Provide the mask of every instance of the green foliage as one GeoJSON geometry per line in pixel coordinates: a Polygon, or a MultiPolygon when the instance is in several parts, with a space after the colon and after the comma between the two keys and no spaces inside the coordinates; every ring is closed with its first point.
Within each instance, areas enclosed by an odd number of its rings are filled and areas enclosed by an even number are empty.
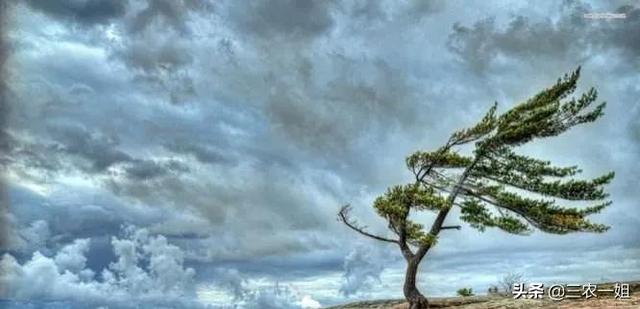
{"type": "Polygon", "coordinates": [[[571,232],[603,232],[607,230],[607,226],[590,222],[585,216],[599,212],[612,202],[606,201],[581,209],[574,207],[560,206],[556,199],[571,201],[599,201],[609,197],[604,188],[614,177],[613,171],[593,179],[576,179],[568,178],[582,172],[577,166],[563,167],[554,166],[548,161],[517,154],[512,149],[536,138],[542,138],[559,135],[575,125],[594,121],[603,114],[604,102],[590,111],[585,110],[597,99],[597,92],[592,88],[579,98],[560,102],[574,92],[580,73],[578,69],[524,103],[497,117],[497,127],[493,132],[477,142],[475,151],[477,162],[469,172],[470,178],[464,182],[464,190],[461,196],[461,219],[467,222],[473,227],[483,231],[487,227],[496,227],[510,233],[525,234],[530,231],[529,225],[550,233],[563,234],[571,232]],[[524,197],[522,191],[531,194],[554,198],[548,200],[524,197]],[[489,207],[493,207],[500,215],[496,216],[489,211],[489,207]]]}
{"type": "Polygon", "coordinates": [[[456,293],[460,296],[463,297],[467,297],[474,296],[474,294],[472,290],[472,288],[460,288],[462,289],[458,289],[456,293]]]}
{"type": "Polygon", "coordinates": [[[585,111],[597,98],[597,91],[593,88],[581,96],[579,100],[572,99],[562,103],[561,100],[572,94],[575,90],[580,74],[580,67],[570,75],[566,75],[553,86],[540,92],[531,99],[513,108],[504,114],[498,117],[497,129],[494,135],[482,141],[483,147],[492,148],[504,146],[517,146],[528,142],[535,138],[541,138],[559,135],[575,125],[591,122],[603,115],[605,103],[600,104],[590,111],[585,111]]]}
{"type": "MultiPolygon", "coordinates": [[[[598,212],[611,203],[609,201],[582,209],[567,207],[563,207],[556,205],[555,200],[534,199],[523,197],[513,192],[502,191],[492,196],[494,205],[502,209],[510,211],[525,219],[531,224],[541,230],[549,233],[562,234],[581,231],[586,232],[603,232],[609,229],[607,226],[592,223],[586,219],[586,216],[598,212]]],[[[509,230],[504,230],[510,232],[509,230]]]]}
{"type": "Polygon", "coordinates": [[[406,223],[406,231],[407,239],[408,243],[412,244],[416,246],[420,246],[424,245],[435,246],[437,242],[437,236],[427,233],[423,229],[423,225],[407,220],[406,223]]]}
{"type": "Polygon", "coordinates": [[[432,188],[419,183],[415,183],[402,186],[396,186],[389,188],[383,196],[377,198],[374,203],[374,207],[380,216],[393,220],[401,220],[407,216],[410,209],[425,210],[437,210],[447,206],[447,202],[445,198],[441,196],[432,188]]]}
{"type": "Polygon", "coordinates": [[[484,205],[476,199],[467,199],[463,201],[460,219],[470,224],[470,226],[482,231],[484,231],[486,227],[496,227],[506,232],[514,234],[526,234],[531,231],[528,226],[520,220],[508,214],[504,214],[497,217],[492,215],[484,205]]]}
{"type": "Polygon", "coordinates": [[[512,187],[545,195],[570,200],[600,200],[608,196],[604,191],[603,186],[609,183],[614,177],[614,172],[589,180],[579,180],[571,179],[567,181],[558,180],[546,181],[549,177],[562,178],[575,175],[581,171],[576,167],[552,167],[549,161],[544,161],[517,155],[509,150],[504,150],[489,155],[476,166],[472,172],[473,177],[491,180],[500,184],[512,186],[512,187]]]}
{"type": "Polygon", "coordinates": [[[374,203],[374,207],[379,215],[385,218],[389,221],[391,230],[398,232],[400,228],[404,228],[408,242],[417,245],[435,243],[436,239],[423,231],[423,225],[413,222],[407,218],[411,209],[420,210],[437,210],[448,207],[450,205],[446,199],[438,193],[435,189],[420,183],[415,183],[402,186],[395,186],[387,190],[385,194],[377,198],[374,203]]]}
{"type": "Polygon", "coordinates": [[[497,101],[489,110],[485,116],[475,126],[455,132],[450,139],[453,145],[458,145],[465,144],[470,142],[475,141],[483,137],[487,134],[491,132],[496,127],[498,123],[496,117],[497,105],[497,101]]]}
{"type": "MultiPolygon", "coordinates": [[[[535,228],[548,233],[563,234],[573,232],[605,232],[609,227],[588,221],[587,216],[598,213],[611,204],[604,187],[614,179],[613,171],[592,179],[582,179],[572,178],[582,172],[577,166],[555,166],[549,161],[516,153],[516,148],[533,140],[556,136],[577,125],[593,122],[603,115],[605,102],[591,108],[597,97],[597,91],[592,88],[577,98],[569,98],[576,88],[580,73],[580,68],[558,80],[555,84],[502,114],[498,114],[497,103],[493,105],[479,122],[467,128],[454,132],[446,143],[434,151],[417,151],[406,158],[406,165],[416,178],[414,183],[389,188],[385,194],[377,198],[373,205],[378,214],[387,220],[390,230],[400,237],[396,240],[382,239],[388,241],[413,245],[421,248],[423,253],[436,244],[438,235],[451,206],[460,206],[460,219],[482,232],[489,227],[498,228],[506,232],[516,234],[528,234],[535,228]],[[423,225],[409,219],[411,211],[438,211],[437,219],[428,231],[423,225]],[[457,147],[468,144],[475,146],[470,156],[459,153],[457,147]],[[572,207],[569,203],[587,201],[593,203],[586,207],[572,207]]],[[[352,228],[358,229],[356,225],[351,224],[352,228]]],[[[403,246],[403,253],[408,250],[403,246]]]]}
{"type": "Polygon", "coordinates": [[[448,149],[441,149],[431,152],[426,152],[418,151],[406,158],[406,163],[409,168],[415,170],[429,166],[444,168],[463,168],[469,166],[474,159],[470,157],[461,155],[448,149]]]}
{"type": "MultiPolygon", "coordinates": [[[[452,206],[460,207],[460,219],[479,231],[484,231],[489,227],[498,228],[508,233],[523,235],[528,234],[535,228],[546,233],[564,234],[572,232],[605,232],[610,227],[587,220],[587,216],[597,213],[612,204],[604,187],[614,179],[613,171],[592,179],[571,178],[582,172],[577,166],[560,167],[548,161],[516,153],[515,148],[534,140],[556,136],[577,125],[592,122],[602,116],[605,103],[589,108],[597,98],[597,92],[592,88],[578,98],[567,99],[575,91],[580,72],[579,68],[574,72],[564,76],[554,85],[502,114],[497,114],[497,104],[493,105],[479,122],[467,128],[454,132],[446,143],[434,151],[417,151],[406,158],[406,165],[416,178],[414,183],[392,187],[374,201],[373,206],[379,216],[387,220],[388,227],[398,238],[389,238],[369,233],[349,217],[350,206],[344,206],[338,214],[338,219],[354,230],[373,239],[397,244],[408,263],[406,283],[405,287],[417,291],[415,284],[418,265],[427,252],[437,244],[439,233],[446,229],[461,229],[458,225],[450,226],[443,225],[452,206]],[[435,220],[429,229],[409,218],[411,213],[424,210],[437,211],[435,220]],[[475,146],[470,156],[461,154],[455,148],[462,145],[475,146]],[[573,207],[567,204],[579,201],[593,203],[586,207],[573,207]]],[[[458,295],[465,297],[474,295],[471,287],[457,290],[458,295]]],[[[505,278],[501,283],[509,283],[522,277],[516,275],[505,278]]],[[[497,293],[497,287],[492,287],[489,292],[497,293]]]]}

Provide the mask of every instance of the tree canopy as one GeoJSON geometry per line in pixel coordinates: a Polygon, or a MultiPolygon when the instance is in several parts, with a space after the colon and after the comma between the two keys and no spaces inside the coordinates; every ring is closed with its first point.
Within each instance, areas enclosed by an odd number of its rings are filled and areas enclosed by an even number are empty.
{"type": "Polygon", "coordinates": [[[603,187],[615,177],[613,171],[592,179],[575,179],[581,171],[577,166],[557,166],[548,161],[516,153],[516,148],[534,140],[557,136],[578,125],[595,121],[602,115],[606,102],[593,106],[597,98],[597,91],[592,88],[577,98],[568,98],[575,90],[581,72],[579,68],[559,79],[555,84],[502,114],[497,113],[497,103],[493,105],[479,122],[472,126],[453,133],[445,144],[434,151],[418,151],[406,157],[406,165],[416,178],[411,183],[393,186],[374,201],[373,206],[378,215],[386,220],[389,228],[396,237],[388,238],[371,234],[349,217],[349,206],[342,207],[338,218],[353,229],[363,234],[380,240],[399,244],[407,258],[426,253],[427,249],[434,245],[440,230],[460,227],[441,225],[452,206],[460,207],[460,219],[482,232],[487,228],[498,228],[511,234],[529,234],[534,228],[545,232],[559,234],[574,232],[605,232],[609,226],[591,222],[586,216],[599,212],[612,203],[603,187]],[[439,212],[430,230],[423,225],[410,219],[411,212],[426,210],[439,212]],[[461,154],[456,148],[473,142],[473,151],[469,154],[461,154]],[[571,206],[575,201],[588,201],[592,205],[584,207],[571,206]],[[409,246],[419,248],[415,254],[409,246]]]}

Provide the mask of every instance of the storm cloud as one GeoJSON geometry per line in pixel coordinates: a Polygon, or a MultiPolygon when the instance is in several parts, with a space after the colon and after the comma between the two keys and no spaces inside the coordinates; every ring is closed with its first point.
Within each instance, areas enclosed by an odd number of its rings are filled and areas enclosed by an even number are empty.
{"type": "MultiPolygon", "coordinates": [[[[351,202],[354,214],[375,233],[390,233],[369,206],[389,186],[411,181],[403,160],[408,153],[440,146],[452,131],[476,122],[496,100],[500,112],[528,98],[566,72],[583,66],[578,92],[594,86],[608,106],[601,121],[583,126],[555,140],[537,142],[521,151],[564,165],[579,165],[588,177],[614,169],[617,178],[610,187],[614,204],[595,219],[613,227],[607,234],[554,236],[538,233],[524,239],[494,231],[477,233],[464,224],[462,231],[446,231],[420,271],[421,284],[429,295],[450,295],[463,284],[481,292],[512,268],[523,268],[531,280],[599,280],[608,274],[611,280],[638,276],[638,193],[635,187],[640,143],[638,88],[640,7],[629,1],[543,1],[536,7],[516,1],[502,3],[431,1],[205,1],[117,1],[93,0],[85,1],[12,1],[3,5],[1,59],[0,143],[3,177],[0,198],[4,210],[0,227],[12,229],[2,232],[2,297],[16,307],[46,301],[52,307],[106,303],[105,292],[116,292],[120,304],[135,300],[132,291],[146,290],[145,303],[160,304],[166,296],[170,307],[311,308],[364,298],[400,297],[404,263],[391,246],[364,241],[334,220],[340,206],[351,202]],[[583,17],[592,12],[625,13],[625,19],[598,20],[583,17]],[[46,289],[34,290],[43,279],[56,283],[46,289]],[[69,295],[74,287],[86,292],[69,295]],[[168,282],[181,283],[171,290],[168,282]]],[[[460,225],[455,209],[446,222],[460,225]]],[[[418,219],[427,223],[432,217],[428,213],[418,219]]]]}
{"type": "Polygon", "coordinates": [[[619,20],[595,20],[583,17],[587,14],[595,12],[595,8],[587,3],[576,1],[565,1],[560,8],[560,17],[548,17],[541,20],[533,20],[527,16],[519,15],[513,17],[503,27],[497,26],[494,18],[487,18],[477,22],[470,26],[466,26],[461,23],[455,23],[448,44],[449,48],[476,71],[482,71],[501,55],[527,62],[537,61],[564,60],[572,59],[578,63],[586,63],[589,59],[610,51],[617,53],[624,59],[629,69],[638,67],[640,54],[639,38],[637,32],[640,12],[640,8],[632,5],[625,5],[611,8],[610,13],[625,14],[626,18],[619,20]]]}
{"type": "Polygon", "coordinates": [[[55,18],[66,19],[84,25],[103,24],[108,22],[113,19],[123,16],[127,8],[128,1],[110,0],[90,0],[76,1],[72,0],[50,1],[45,1],[29,0],[25,2],[35,10],[49,15],[55,18]]]}

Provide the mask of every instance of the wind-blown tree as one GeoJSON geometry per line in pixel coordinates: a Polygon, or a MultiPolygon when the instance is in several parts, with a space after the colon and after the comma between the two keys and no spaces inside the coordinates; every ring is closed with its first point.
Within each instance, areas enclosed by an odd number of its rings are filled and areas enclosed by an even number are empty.
{"type": "Polygon", "coordinates": [[[557,80],[554,85],[502,114],[497,115],[497,104],[493,105],[479,122],[471,127],[453,133],[444,145],[432,152],[417,151],[406,158],[406,165],[416,178],[410,184],[392,186],[372,204],[376,212],[386,220],[393,237],[374,235],[350,216],[350,205],[343,206],[338,215],[339,220],[358,233],[380,241],[397,244],[407,262],[403,292],[412,309],[429,308],[428,301],[416,287],[416,277],[419,265],[429,250],[435,246],[441,231],[452,229],[460,230],[460,226],[443,225],[453,206],[460,208],[460,219],[481,232],[488,227],[495,227],[512,234],[527,235],[535,229],[548,233],[563,234],[574,232],[604,232],[610,227],[588,221],[587,216],[599,212],[612,203],[603,187],[615,177],[613,172],[588,180],[580,180],[573,177],[582,171],[576,166],[558,167],[548,161],[515,153],[515,148],[535,140],[560,135],[576,125],[592,122],[602,116],[605,102],[593,107],[598,92],[592,88],[578,98],[567,99],[575,90],[580,73],[579,69],[557,80]],[[412,212],[436,211],[436,216],[429,230],[422,224],[410,219],[412,212]],[[459,153],[457,147],[473,144],[473,151],[467,155],[459,153]],[[590,206],[571,204],[579,201],[591,201],[590,206]]]}

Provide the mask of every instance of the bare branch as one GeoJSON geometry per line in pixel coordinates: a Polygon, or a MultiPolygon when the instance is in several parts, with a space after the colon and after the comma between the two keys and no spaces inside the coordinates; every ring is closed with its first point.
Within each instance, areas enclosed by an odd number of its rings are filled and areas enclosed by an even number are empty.
{"type": "Polygon", "coordinates": [[[363,235],[377,240],[394,243],[399,244],[399,241],[368,233],[365,229],[367,227],[362,227],[358,225],[356,221],[349,218],[349,213],[351,209],[350,205],[346,205],[341,208],[338,214],[338,220],[342,222],[350,228],[363,235]]]}

